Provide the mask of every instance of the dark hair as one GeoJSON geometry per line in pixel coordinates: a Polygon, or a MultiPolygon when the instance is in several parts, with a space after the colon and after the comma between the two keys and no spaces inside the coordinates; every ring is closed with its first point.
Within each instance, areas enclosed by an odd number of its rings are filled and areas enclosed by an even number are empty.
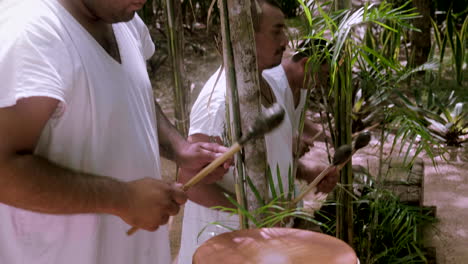
{"type": "Polygon", "coordinates": [[[268,4],[277,8],[281,10],[281,6],[278,2],[277,0],[253,0],[251,3],[251,11],[252,21],[255,32],[258,32],[260,29],[260,23],[262,16],[262,11],[263,13],[262,7],[264,4],[268,4]]]}

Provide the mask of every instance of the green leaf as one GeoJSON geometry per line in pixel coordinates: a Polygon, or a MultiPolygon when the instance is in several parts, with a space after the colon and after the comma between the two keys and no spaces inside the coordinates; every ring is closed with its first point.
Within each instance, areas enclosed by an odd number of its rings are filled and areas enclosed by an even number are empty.
{"type": "Polygon", "coordinates": [[[277,164],[276,169],[276,174],[278,183],[279,195],[280,199],[284,199],[286,195],[285,194],[282,181],[281,174],[279,166],[279,164],[277,164]]]}
{"type": "Polygon", "coordinates": [[[291,164],[288,168],[288,188],[288,200],[289,202],[292,198],[294,193],[294,188],[295,184],[294,180],[295,176],[292,173],[292,171],[291,164]]]}
{"type": "Polygon", "coordinates": [[[250,177],[248,176],[247,175],[246,180],[248,185],[250,189],[254,194],[257,200],[258,201],[260,206],[264,206],[265,204],[265,203],[264,199],[263,199],[255,185],[253,183],[250,177]]]}
{"type": "Polygon", "coordinates": [[[216,221],[217,222],[213,222],[209,223],[201,229],[197,235],[197,241],[200,237],[205,231],[208,227],[213,226],[213,225],[222,227],[230,231],[235,231],[235,229],[233,228],[216,221]]]}
{"type": "Polygon", "coordinates": [[[465,48],[462,42],[462,40],[459,33],[455,31],[455,50],[454,55],[456,71],[457,81],[459,85],[462,85],[463,77],[463,66],[464,58],[465,48]]]}
{"type": "Polygon", "coordinates": [[[273,178],[270,166],[268,166],[267,169],[267,177],[268,183],[271,193],[273,199],[279,198],[276,192],[275,184],[273,178]]]}
{"type": "Polygon", "coordinates": [[[303,0],[298,0],[304,11],[304,15],[305,14],[310,27],[312,28],[312,16],[310,10],[304,2],[303,0]]]}
{"type": "Polygon", "coordinates": [[[378,21],[375,21],[373,22],[387,29],[396,33],[397,33],[399,32],[395,29],[385,24],[378,21]]]}
{"type": "Polygon", "coordinates": [[[259,224],[253,215],[249,213],[249,211],[244,208],[244,207],[237,203],[237,201],[230,196],[231,195],[225,194],[225,196],[229,201],[230,202],[239,209],[239,213],[246,217],[256,226],[260,225],[259,224]]]}
{"type": "Polygon", "coordinates": [[[365,46],[363,46],[360,48],[367,52],[378,58],[379,58],[380,62],[381,62],[386,66],[398,72],[399,70],[397,66],[393,63],[388,60],[382,55],[376,51],[365,46]]]}

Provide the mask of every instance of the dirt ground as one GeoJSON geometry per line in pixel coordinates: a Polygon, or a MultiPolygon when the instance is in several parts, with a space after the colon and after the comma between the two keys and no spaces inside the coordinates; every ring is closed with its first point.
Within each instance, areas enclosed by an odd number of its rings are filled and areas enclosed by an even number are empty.
{"type": "Polygon", "coordinates": [[[437,264],[463,264],[468,263],[468,158],[468,148],[465,144],[465,147],[451,150],[452,155],[447,162],[437,158],[438,166],[434,166],[429,158],[424,158],[425,165],[424,176],[424,205],[437,206],[437,211],[436,215],[439,221],[436,225],[436,229],[429,232],[426,236],[428,240],[428,244],[436,248],[437,260],[437,264]]]}

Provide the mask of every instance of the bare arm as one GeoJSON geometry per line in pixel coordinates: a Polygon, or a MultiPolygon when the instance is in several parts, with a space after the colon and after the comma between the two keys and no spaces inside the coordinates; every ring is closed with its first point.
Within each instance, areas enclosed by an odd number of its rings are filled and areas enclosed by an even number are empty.
{"type": "MultiPolygon", "coordinates": [[[[186,192],[189,199],[194,202],[198,204],[202,205],[206,207],[221,206],[231,208],[237,208],[224,196],[224,193],[228,192],[215,183],[205,181],[198,184],[192,187],[186,192]]],[[[217,137],[212,137],[202,134],[194,134],[188,138],[188,142],[210,142],[214,141],[219,144],[222,144],[221,138],[217,137]]],[[[181,183],[185,183],[193,177],[196,172],[191,170],[181,169],[180,172],[180,176],[179,180],[181,183]]],[[[224,175],[227,172],[221,168],[215,173],[224,175]]]]}
{"type": "MultiPolygon", "coordinates": [[[[325,170],[328,166],[316,160],[304,157],[298,160],[298,165],[296,177],[299,179],[304,180],[308,183],[310,183],[324,170],[325,170]]],[[[336,185],[339,175],[337,171],[334,169],[328,173],[319,183],[317,187],[318,191],[325,193],[328,193],[332,191],[336,185]]]]}
{"type": "Polygon", "coordinates": [[[97,177],[79,173],[59,167],[44,159],[32,155],[42,130],[58,104],[57,100],[46,98],[32,98],[24,100],[20,100],[16,106],[0,109],[0,138],[3,139],[0,145],[0,185],[3,189],[0,193],[0,201],[13,206],[46,213],[72,213],[111,212],[114,207],[114,203],[119,203],[118,192],[124,192],[124,185],[116,180],[104,177],[97,177]]]}
{"type": "Polygon", "coordinates": [[[160,153],[163,157],[176,162],[180,159],[180,155],[179,150],[183,148],[188,143],[182,136],[176,128],[172,125],[163,112],[159,104],[155,101],[155,107],[156,113],[158,134],[160,150],[160,153]]]}
{"type": "MultiPolygon", "coordinates": [[[[220,144],[220,142],[211,142],[207,140],[189,141],[185,140],[173,125],[169,121],[162,111],[159,105],[155,101],[156,114],[158,125],[158,132],[160,151],[162,156],[175,162],[181,168],[186,169],[191,172],[186,174],[187,178],[190,173],[193,176],[204,167],[228,150],[228,149],[220,144]]],[[[209,183],[221,179],[224,174],[226,173],[232,162],[232,159],[229,159],[221,166],[206,177],[203,181],[209,183]]]]}
{"type": "Polygon", "coordinates": [[[119,216],[126,222],[148,230],[155,230],[167,217],[168,213],[177,213],[178,207],[173,200],[183,203],[186,198],[169,185],[153,179],[146,179],[125,183],[109,177],[93,175],[77,172],[61,167],[33,154],[42,130],[57,107],[58,101],[54,99],[43,97],[35,97],[20,100],[14,107],[0,108],[0,202],[17,207],[38,212],[56,214],[95,213],[107,213],[119,216]],[[154,205],[156,200],[163,204],[154,205]]]}

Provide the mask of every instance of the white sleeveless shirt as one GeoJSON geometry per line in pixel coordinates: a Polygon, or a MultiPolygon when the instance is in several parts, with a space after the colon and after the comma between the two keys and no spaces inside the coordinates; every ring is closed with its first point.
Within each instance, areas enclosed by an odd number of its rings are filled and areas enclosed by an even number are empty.
{"type": "MultiPolygon", "coordinates": [[[[113,24],[113,28],[119,48],[122,64],[117,63],[66,10],[55,0],[24,0],[1,17],[0,34],[0,108],[15,105],[18,99],[35,96],[53,97],[61,102],[54,116],[47,124],[43,131],[35,153],[61,166],[88,173],[113,177],[125,181],[148,177],[160,178],[160,162],[153,95],[144,60],[154,53],[154,47],[146,27],[138,16],[129,22],[113,24]]],[[[130,227],[116,216],[90,214],[68,215],[47,215],[23,210],[0,204],[0,263],[17,264],[141,264],[170,263],[169,237],[166,227],[162,227],[155,233],[141,231],[130,237],[124,233],[130,227]]]]}

